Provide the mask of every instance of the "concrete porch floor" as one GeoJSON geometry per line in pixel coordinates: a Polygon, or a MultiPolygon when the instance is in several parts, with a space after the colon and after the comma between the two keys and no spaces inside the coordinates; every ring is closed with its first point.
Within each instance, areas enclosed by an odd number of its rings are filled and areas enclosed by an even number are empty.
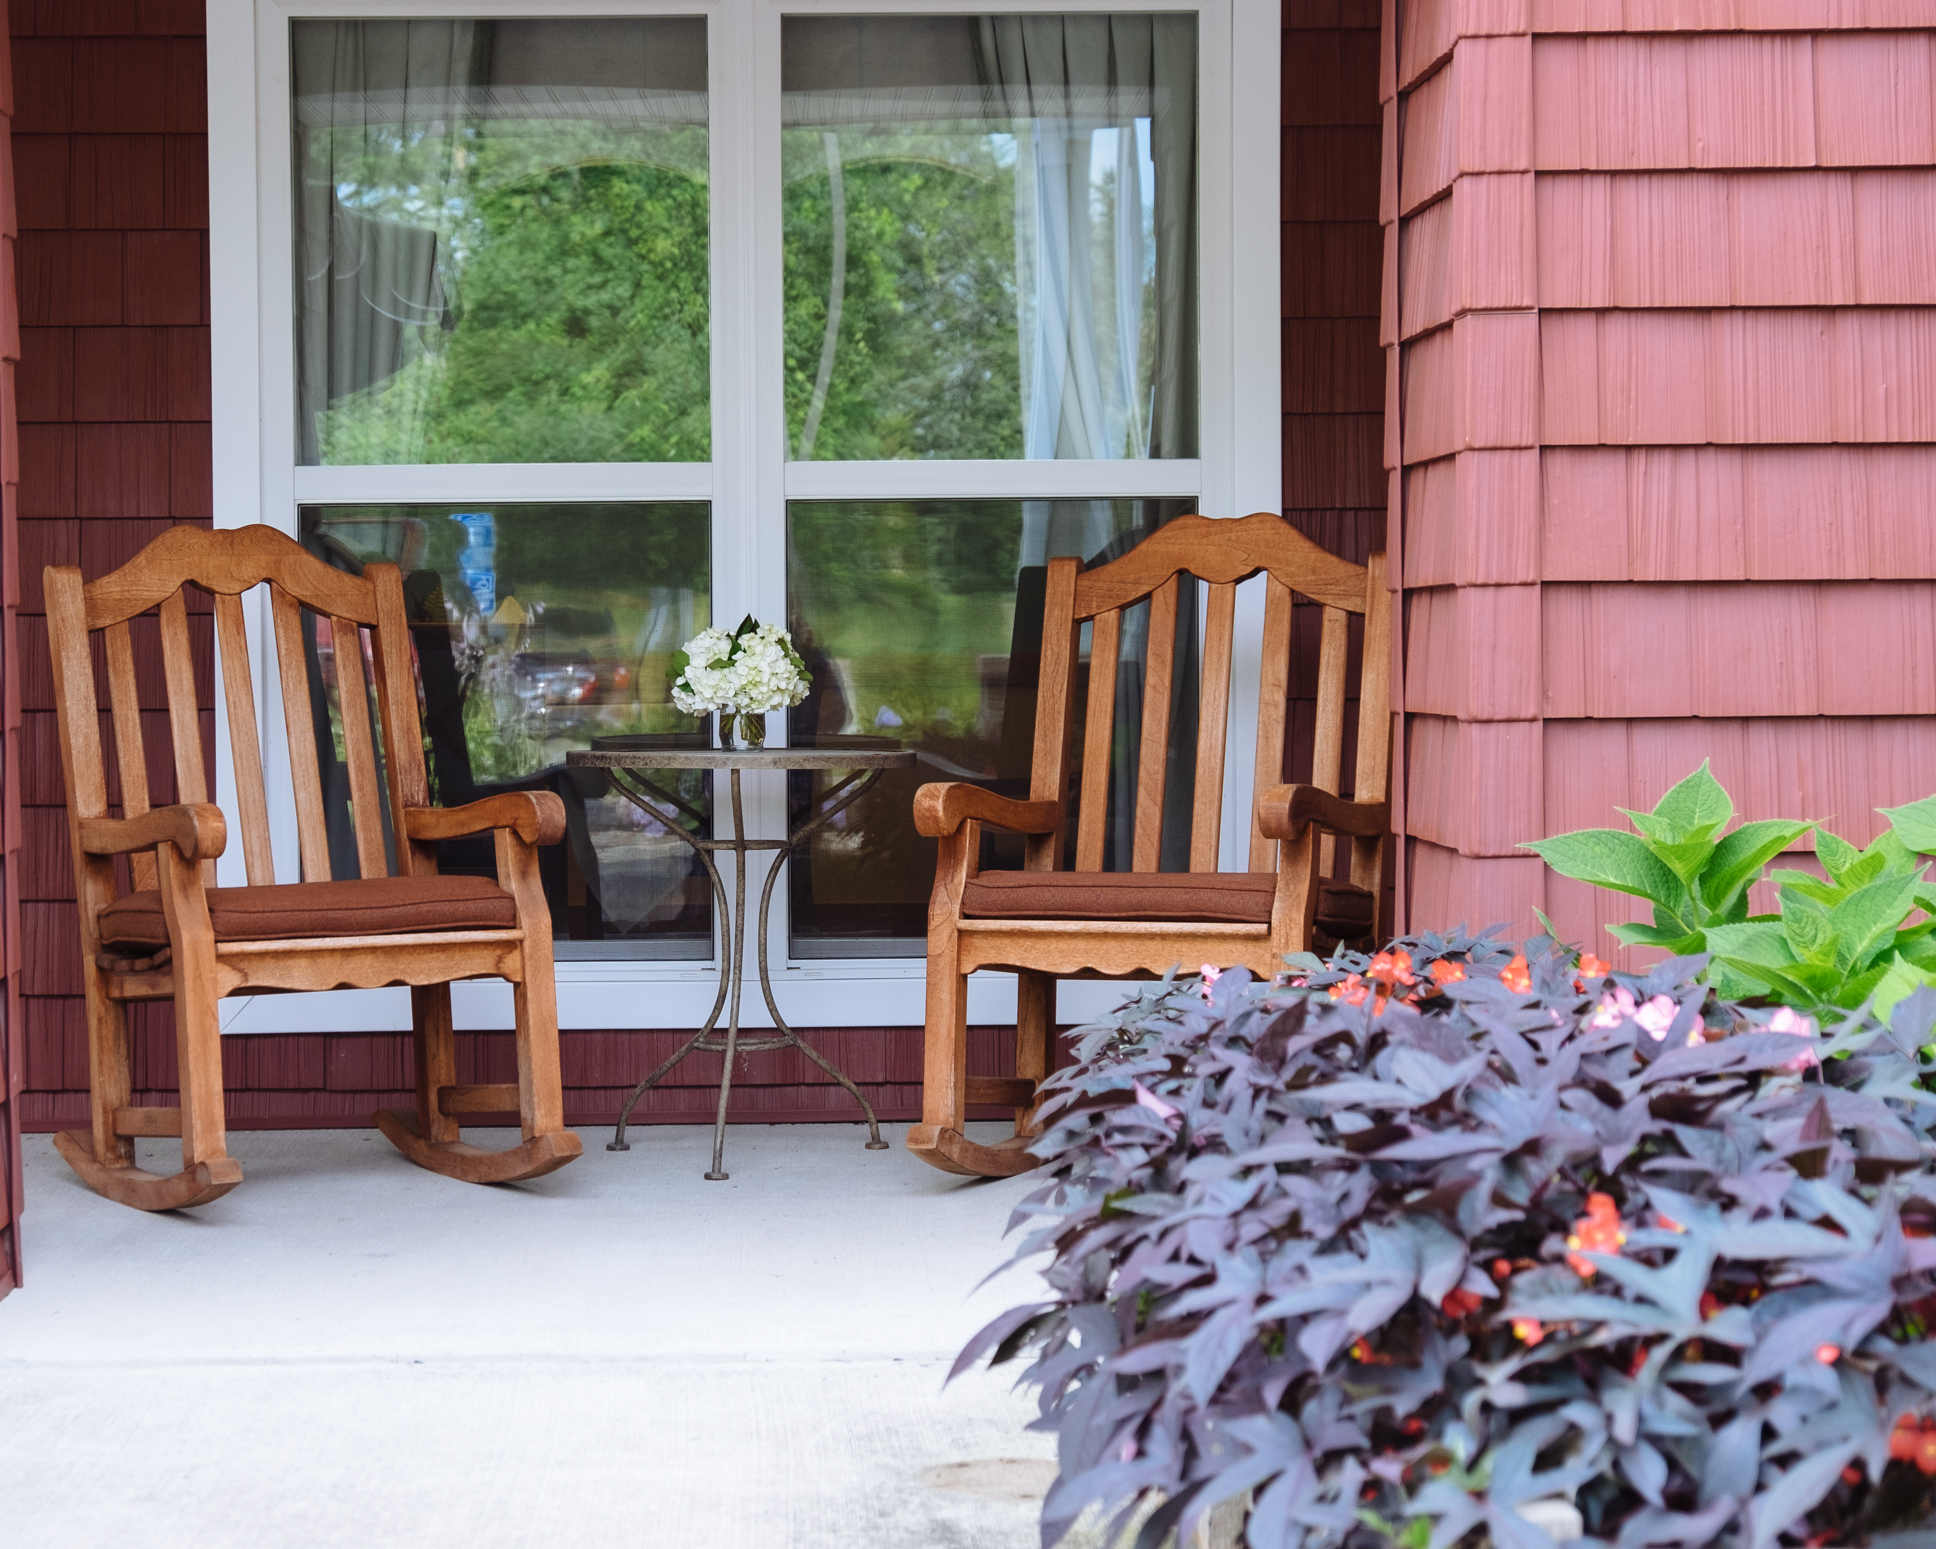
{"type": "MultiPolygon", "coordinates": [[[[1053,1473],[1053,1439],[1025,1432],[1034,1402],[982,1370],[941,1389],[956,1350],[977,1327],[1039,1284],[1026,1270],[976,1288],[1007,1257],[1001,1232],[1028,1179],[973,1183],[929,1170],[900,1149],[866,1152],[858,1125],[735,1127],[727,1137],[728,1182],[705,1183],[711,1133],[687,1126],[635,1129],[630,1154],[607,1153],[608,1131],[585,1131],[582,1160],[523,1187],[456,1184],[414,1168],[373,1131],[236,1132],[230,1139],[247,1179],[234,1193],[192,1214],[145,1215],[97,1198],[72,1177],[44,1135],[26,1138],[25,1286],[0,1304],[0,1540],[33,1549],[136,1543],[147,1549],[625,1545],[747,1549],[1018,1549],[1038,1543],[1035,1508],[1053,1473]]],[[[160,1141],[142,1143],[142,1165],[171,1170],[160,1141]]]]}

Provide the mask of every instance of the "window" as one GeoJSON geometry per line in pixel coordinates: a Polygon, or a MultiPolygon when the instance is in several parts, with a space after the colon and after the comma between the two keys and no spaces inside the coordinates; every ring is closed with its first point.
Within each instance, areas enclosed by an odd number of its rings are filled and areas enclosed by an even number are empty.
{"type": "MultiPolygon", "coordinates": [[[[919,1020],[921,928],[933,851],[910,832],[906,803],[922,778],[1023,779],[1032,709],[1030,592],[1051,555],[1107,556],[1185,509],[1231,514],[1278,505],[1275,198],[1237,208],[1238,184],[1275,188],[1277,14],[1264,0],[973,10],[918,2],[422,0],[374,19],[350,0],[210,0],[212,285],[232,302],[215,320],[217,522],[269,521],[343,567],[386,557],[404,567],[437,793],[551,787],[567,801],[571,833],[547,864],[567,1026],[675,1025],[704,1017],[716,923],[683,844],[563,765],[564,752],[606,736],[705,736],[668,698],[669,653],[713,618],[786,619],[815,671],[814,695],[768,729],[801,742],[832,732],[896,737],[922,761],[804,846],[770,923],[782,1009],[803,1025],[919,1020]]],[[[749,828],[778,835],[814,789],[801,774],[749,779],[749,828]]],[[[710,822],[710,786],[691,778],[694,824],[710,822]]],[[[260,1001],[242,1026],[293,1026],[260,1001]]],[[[329,684],[332,641],[316,640],[314,671],[329,684]]],[[[489,864],[451,849],[447,869],[489,864]]]]}

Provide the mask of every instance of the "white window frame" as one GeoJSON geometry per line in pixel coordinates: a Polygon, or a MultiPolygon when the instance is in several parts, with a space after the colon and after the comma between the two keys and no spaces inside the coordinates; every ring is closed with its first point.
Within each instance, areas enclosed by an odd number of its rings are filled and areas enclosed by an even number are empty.
{"type": "MultiPolygon", "coordinates": [[[[709,26],[712,463],[296,467],[287,24],[291,19],[370,16],[370,0],[208,0],[214,523],[220,529],[262,522],[294,535],[298,505],[324,502],[708,500],[712,505],[712,615],[785,617],[785,524],[788,499],[1184,497],[1215,517],[1281,509],[1278,0],[1055,0],[1035,5],[999,0],[411,0],[382,8],[386,15],[473,17],[703,15],[709,26]],[[785,459],[782,315],[780,40],[783,15],[1194,10],[1199,14],[1201,460],[790,462],[785,459]]],[[[774,896],[772,979],[783,1014],[799,1027],[922,1023],[925,967],[920,959],[787,959],[786,890],[774,896]]],[[[566,1028],[698,1027],[713,1003],[717,959],[562,959],[557,964],[560,1022],[566,1028]]],[[[1225,868],[1247,865],[1263,598],[1255,582],[1240,589],[1221,847],[1225,868]]],[[[407,1030],[406,992],[388,989],[225,1001],[225,1032],[407,1030]]],[[[279,695],[263,598],[247,610],[279,880],[296,880],[297,854],[279,695]]],[[[490,981],[455,986],[457,1025],[482,1030],[512,1026],[509,987],[490,981]]],[[[777,774],[747,777],[749,832],[768,838],[784,833],[785,785],[777,774]]],[[[971,983],[970,1020],[1013,1021],[1013,976],[981,973],[971,983]]],[[[1108,985],[1067,983],[1060,987],[1060,1016],[1085,1017],[1108,1000],[1108,985]]],[[[218,801],[235,814],[223,695],[217,693],[218,801]]],[[[217,864],[223,884],[241,884],[241,857],[231,853],[217,864]]],[[[769,1021],[756,994],[741,1003],[745,1026],[769,1021]]],[[[773,717],[768,734],[784,738],[784,716],[773,717]]]]}

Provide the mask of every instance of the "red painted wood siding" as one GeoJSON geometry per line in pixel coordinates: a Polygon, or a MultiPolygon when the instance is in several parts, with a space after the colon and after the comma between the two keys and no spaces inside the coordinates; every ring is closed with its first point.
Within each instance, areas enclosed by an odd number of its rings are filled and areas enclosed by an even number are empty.
{"type": "Polygon", "coordinates": [[[1525,838],[1616,821],[1708,756],[1747,817],[1828,816],[1852,839],[1877,831],[1874,809],[1936,790],[1936,552],[1927,497],[1936,462],[1936,134],[1936,38],[1921,0],[1431,0],[1385,19],[1387,285],[1382,330],[1399,417],[1387,437],[1407,583],[1405,680],[1412,923],[1507,920],[1528,931],[1542,906],[1566,935],[1608,952],[1607,922],[1639,916],[1609,895],[1552,876],[1514,847],[1525,838]]]}
{"type": "MultiPolygon", "coordinates": [[[[20,562],[5,569],[21,583],[25,753],[22,821],[7,820],[7,844],[26,850],[7,880],[19,879],[27,971],[9,980],[25,989],[22,1126],[40,1131],[86,1123],[87,1067],[71,871],[40,594],[40,571],[47,563],[78,563],[90,577],[114,568],[172,523],[207,523],[211,515],[204,16],[198,0],[15,0],[12,79],[19,101],[13,160],[23,229],[18,253],[22,312],[20,562]]],[[[230,1122],[239,1127],[366,1125],[374,1108],[410,1102],[407,1037],[346,1031],[336,1035],[230,1037],[223,1046],[230,1122]]],[[[561,1041],[571,1121],[610,1121],[630,1086],[687,1034],[629,1031],[566,1031],[561,1041]]],[[[809,1030],[815,1045],[849,1071],[887,1119],[919,1115],[920,1028],[809,1030]]],[[[748,1123],[853,1118],[850,1100],[796,1054],[750,1056],[735,1077],[733,1117],[748,1123]]],[[[637,1111],[644,1121],[711,1121],[720,1056],[697,1056],[637,1111]]],[[[171,1008],[133,1008],[137,1102],[173,1090],[176,1078],[171,1008]]],[[[460,1080],[486,1082],[516,1078],[509,1034],[470,1034],[459,1039],[460,1080]]],[[[158,677],[143,681],[154,799],[169,800],[163,691],[158,677]]],[[[976,1074],[1013,1074],[1012,1040],[981,1029],[970,1044],[976,1074]]],[[[197,676],[212,759],[212,663],[205,615],[199,623],[197,676]]]]}
{"type": "MultiPolygon", "coordinates": [[[[116,566],[172,523],[210,521],[210,481],[205,67],[200,4],[15,2],[12,9],[13,168],[20,229],[16,269],[21,322],[19,555],[22,770],[21,934],[23,939],[24,1127],[43,1129],[86,1122],[87,1061],[79,992],[76,925],[40,582],[45,564],[78,563],[92,576],[116,566]]],[[[165,1008],[136,1017],[138,1057],[145,1071],[173,1064],[172,1016],[165,1008]]],[[[205,740],[212,745],[212,678],[205,613],[195,621],[205,740]]],[[[174,781],[152,747],[150,777],[158,801],[170,799],[174,781]]],[[[166,701],[157,676],[143,683],[143,704],[158,712],[166,701]]]]}
{"type": "MultiPolygon", "coordinates": [[[[1282,13],[1281,118],[1281,213],[1284,511],[1290,521],[1324,547],[1359,562],[1386,540],[1386,482],[1380,456],[1385,426],[1385,365],[1379,339],[1381,240],[1378,211],[1381,128],[1378,89],[1379,17],[1375,0],[1285,0],[1282,13]]],[[[1299,607],[1291,685],[1290,728],[1283,777],[1307,781],[1311,776],[1319,622],[1316,607],[1299,607]]],[[[1347,706],[1347,744],[1357,737],[1355,700],[1347,706]]],[[[1351,673],[1356,674],[1361,626],[1353,622],[1351,673]]],[[[1388,885],[1384,919],[1389,926],[1394,905],[1388,885]]],[[[1344,760],[1347,781],[1356,756],[1344,760]]]]}
{"type": "Polygon", "coordinates": [[[1325,547],[1360,562],[1383,538],[1386,491],[1380,456],[1384,422],[1384,365],[1377,337],[1381,251],[1377,201],[1380,122],[1378,95],[1378,16],[1375,0],[1286,0],[1283,9],[1281,101],[1284,511],[1289,520],[1325,547]]]}
{"type": "MultiPolygon", "coordinates": [[[[37,578],[46,562],[78,563],[92,576],[114,567],[170,523],[209,520],[206,151],[199,4],[16,4],[17,172],[23,224],[20,295],[24,319],[22,525],[26,741],[22,926],[28,947],[25,1124],[39,1130],[84,1122],[87,1073],[70,871],[37,578]]],[[[1379,342],[1378,16],[1370,0],[1288,0],[1284,16],[1284,165],[1285,507],[1292,520],[1328,547],[1359,559],[1382,537],[1386,486],[1379,467],[1386,409],[1379,342]]],[[[365,1124],[374,1107],[408,1101],[407,1039],[346,1031],[336,1035],[232,1037],[223,1045],[231,1122],[244,1127],[365,1124]]],[[[609,1120],[630,1084],[683,1036],[672,1032],[567,1031],[561,1039],[571,1119],[609,1120]]],[[[910,1118],[919,1110],[920,1029],[853,1028],[810,1033],[816,1045],[853,1074],[885,1117],[910,1118]]],[[[734,1117],[753,1122],[850,1117],[847,1099],[793,1055],[751,1057],[735,1075],[734,1117]]],[[[140,1007],[134,1011],[137,1087],[166,1092],[176,1079],[169,1008],[140,1007]]],[[[695,1058],[639,1114],[655,1120],[709,1120],[718,1056],[695,1058]]],[[[460,1040],[461,1080],[494,1082],[514,1075],[508,1034],[471,1034],[460,1040]]],[[[1012,1072],[1012,1039],[985,1028],[971,1037],[971,1067],[980,1075],[1012,1072]]],[[[1311,682],[1293,683],[1299,729],[1286,773],[1308,772],[1311,682]]],[[[1315,619],[1299,658],[1304,678],[1315,670],[1315,619]]],[[[205,707],[213,705],[205,635],[199,681],[205,707]]],[[[150,773],[159,800],[173,782],[159,767],[150,773]]],[[[159,682],[144,703],[163,705],[159,682]]]]}
{"type": "Polygon", "coordinates": [[[0,27],[0,1297],[20,1283],[22,1271],[19,1224],[24,1198],[19,1145],[20,1097],[24,1076],[21,1046],[20,961],[20,690],[17,613],[19,602],[17,368],[20,353],[16,277],[18,266],[17,226],[9,147],[14,104],[7,60],[8,34],[0,27]]]}

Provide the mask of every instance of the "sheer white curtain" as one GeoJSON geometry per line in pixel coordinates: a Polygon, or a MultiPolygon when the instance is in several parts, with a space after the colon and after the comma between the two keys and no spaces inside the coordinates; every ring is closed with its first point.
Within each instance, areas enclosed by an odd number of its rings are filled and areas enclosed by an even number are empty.
{"type": "MultiPolygon", "coordinates": [[[[324,415],[331,404],[395,377],[418,352],[416,330],[447,325],[449,316],[440,268],[447,189],[463,167],[461,141],[475,85],[489,77],[490,25],[460,21],[304,22],[294,29],[297,220],[297,375],[299,460],[321,462],[324,415]],[[342,205],[339,189],[365,184],[374,168],[406,164],[417,178],[417,210],[358,211],[342,205]]],[[[398,401],[392,411],[407,416],[422,405],[398,401]]]]}

